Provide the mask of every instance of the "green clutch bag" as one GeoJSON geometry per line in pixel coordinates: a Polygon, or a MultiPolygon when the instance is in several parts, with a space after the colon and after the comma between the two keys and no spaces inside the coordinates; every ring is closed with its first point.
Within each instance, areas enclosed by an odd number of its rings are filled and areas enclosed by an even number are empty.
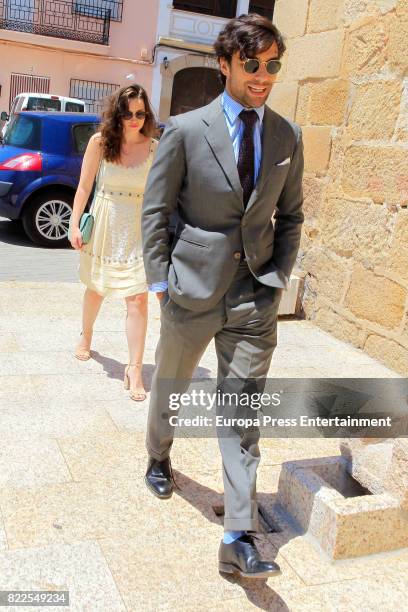
{"type": "MultiPolygon", "coordinates": [[[[79,226],[82,236],[82,240],[83,244],[87,244],[91,239],[94,223],[94,216],[90,213],[83,213],[80,219],[79,226]]],[[[68,230],[68,239],[71,240],[71,223],[68,230]]]]}
{"type": "MultiPolygon", "coordinates": [[[[91,238],[94,225],[94,217],[92,213],[94,202],[96,196],[94,194],[94,199],[92,202],[89,213],[83,213],[80,219],[79,226],[82,236],[82,240],[83,244],[87,244],[91,238]]],[[[98,184],[102,161],[101,157],[99,164],[97,175],[96,174],[95,193],[98,188],[98,184]]],[[[68,234],[68,239],[71,240],[71,232],[72,234],[71,222],[72,216],[71,216],[69,225],[68,234]]]]}
{"type": "Polygon", "coordinates": [[[85,245],[90,241],[92,234],[94,223],[94,216],[90,213],[83,213],[80,220],[79,226],[82,236],[82,240],[85,245]]]}

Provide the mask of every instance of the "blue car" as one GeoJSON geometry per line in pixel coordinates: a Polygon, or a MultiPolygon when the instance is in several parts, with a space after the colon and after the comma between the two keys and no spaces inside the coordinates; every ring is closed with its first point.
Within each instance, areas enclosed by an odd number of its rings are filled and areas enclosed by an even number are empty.
{"type": "Polygon", "coordinates": [[[3,142],[0,146],[0,216],[15,220],[22,220],[24,229],[29,238],[38,245],[49,247],[60,247],[68,244],[68,228],[74,195],[78,184],[83,156],[90,137],[99,129],[100,118],[97,114],[50,112],[22,112],[15,115],[6,132],[3,142]]]}

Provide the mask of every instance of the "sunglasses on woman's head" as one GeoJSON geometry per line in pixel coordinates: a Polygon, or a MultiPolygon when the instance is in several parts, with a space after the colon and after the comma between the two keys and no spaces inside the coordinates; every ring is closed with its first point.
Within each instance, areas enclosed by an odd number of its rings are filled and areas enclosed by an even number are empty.
{"type": "Polygon", "coordinates": [[[278,73],[281,68],[281,63],[278,59],[273,59],[266,61],[261,61],[256,58],[248,58],[240,62],[243,66],[244,71],[249,74],[255,74],[259,69],[261,64],[264,64],[268,73],[272,75],[278,73]]]}
{"type": "Polygon", "coordinates": [[[130,120],[134,117],[138,120],[142,120],[146,118],[148,115],[148,113],[144,111],[138,111],[134,113],[130,111],[124,111],[120,113],[121,117],[126,120],[130,120]]]}

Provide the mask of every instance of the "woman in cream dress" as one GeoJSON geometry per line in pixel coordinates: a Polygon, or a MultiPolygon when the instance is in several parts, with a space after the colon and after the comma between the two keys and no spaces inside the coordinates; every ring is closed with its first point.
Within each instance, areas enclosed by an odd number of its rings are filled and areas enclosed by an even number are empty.
{"type": "Polygon", "coordinates": [[[71,245],[80,252],[80,278],[86,287],[83,303],[82,330],[75,354],[79,360],[90,359],[93,327],[104,297],[108,295],[125,299],[127,308],[126,330],[130,361],[125,370],[125,388],[130,389],[130,397],[138,402],[146,398],[142,380],[142,364],[147,324],[147,288],[142,253],[141,228],[141,210],[145,185],[156,147],[156,141],[152,139],[155,129],[154,116],[145,90],[140,85],[132,85],[121,89],[109,98],[100,133],[91,137],[84,156],[80,180],[74,201],[71,223],[71,245]],[[96,176],[95,194],[92,211],[95,221],[91,239],[87,244],[83,244],[79,221],[91,191],[96,176]]]}

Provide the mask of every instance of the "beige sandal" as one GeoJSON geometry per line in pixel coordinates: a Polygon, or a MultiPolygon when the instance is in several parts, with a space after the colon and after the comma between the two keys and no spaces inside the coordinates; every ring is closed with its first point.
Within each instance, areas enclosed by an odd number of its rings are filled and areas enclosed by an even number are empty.
{"type": "Polygon", "coordinates": [[[130,367],[132,366],[141,368],[143,364],[140,363],[128,364],[125,369],[124,380],[124,390],[130,390],[129,396],[131,400],[138,401],[143,401],[146,399],[147,395],[142,386],[141,391],[135,391],[130,388],[130,378],[128,372],[130,367]]]}
{"type": "MultiPolygon", "coordinates": [[[[76,347],[74,355],[78,360],[84,361],[88,361],[91,357],[91,353],[90,350],[85,349],[76,347]]],[[[81,332],[79,337],[83,336],[83,332],[81,332]]]]}

